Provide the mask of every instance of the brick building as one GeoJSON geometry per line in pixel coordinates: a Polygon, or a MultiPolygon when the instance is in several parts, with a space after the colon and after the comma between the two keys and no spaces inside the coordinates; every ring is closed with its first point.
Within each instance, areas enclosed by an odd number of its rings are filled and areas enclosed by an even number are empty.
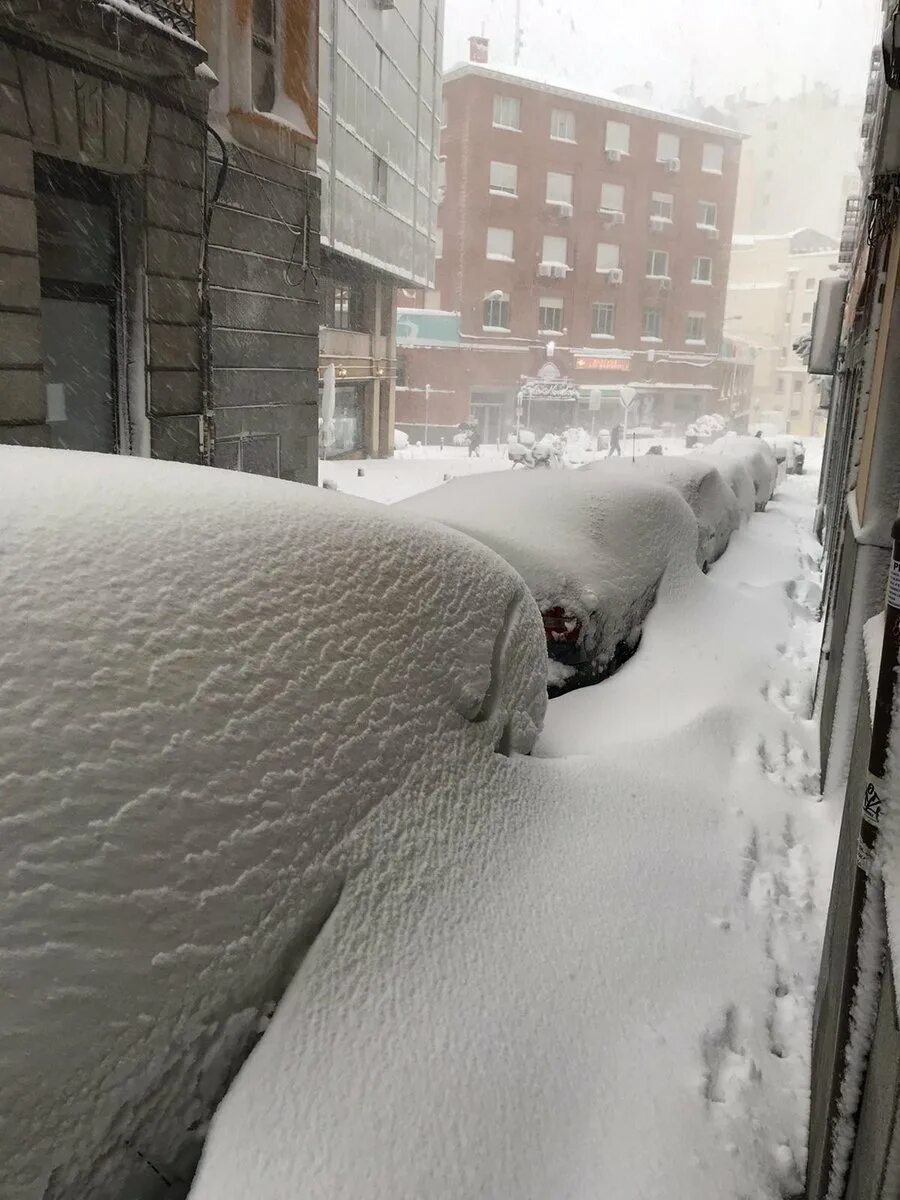
{"type": "Polygon", "coordinates": [[[425,303],[459,318],[458,345],[422,345],[422,338],[399,338],[403,390],[398,392],[397,424],[418,439],[424,435],[424,391],[429,387],[429,435],[434,441],[470,415],[480,421],[484,440],[500,439],[514,425],[516,397],[524,378],[535,377],[551,351],[554,372],[576,384],[579,403],[553,400],[531,412],[531,424],[538,430],[576,422],[590,427],[593,388],[594,419],[604,425],[617,418],[618,402],[605,403],[596,389],[626,384],[637,388],[637,420],[682,427],[700,413],[740,407],[733,393],[737,370],[732,354],[722,355],[722,330],[742,135],[733,130],[653,110],[616,98],[591,96],[472,61],[444,74],[436,290],[425,303]]]}

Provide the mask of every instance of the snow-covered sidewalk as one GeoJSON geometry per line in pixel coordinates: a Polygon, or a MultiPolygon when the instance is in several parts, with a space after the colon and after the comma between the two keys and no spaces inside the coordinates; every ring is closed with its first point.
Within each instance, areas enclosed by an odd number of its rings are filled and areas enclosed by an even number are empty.
{"type": "Polygon", "coordinates": [[[495,760],[460,784],[454,797],[403,794],[383,804],[356,833],[358,869],[215,1121],[193,1196],[200,1200],[297,1195],[364,1200],[470,1199],[775,1200],[800,1193],[804,1171],[812,1004],[836,833],[828,808],[818,802],[815,728],[808,715],[818,645],[816,545],[808,533],[817,481],[810,475],[788,479],[766,513],[754,516],[713,570],[661,595],[639,652],[612,680],[553,701],[536,757],[495,760]]]}

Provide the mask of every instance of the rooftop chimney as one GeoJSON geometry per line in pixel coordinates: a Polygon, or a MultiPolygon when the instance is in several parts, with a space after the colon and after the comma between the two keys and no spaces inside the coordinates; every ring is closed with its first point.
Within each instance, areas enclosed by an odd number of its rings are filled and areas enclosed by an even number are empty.
{"type": "Polygon", "coordinates": [[[469,39],[469,62],[486,64],[488,61],[488,49],[489,43],[487,38],[483,36],[471,36],[469,39]]]}

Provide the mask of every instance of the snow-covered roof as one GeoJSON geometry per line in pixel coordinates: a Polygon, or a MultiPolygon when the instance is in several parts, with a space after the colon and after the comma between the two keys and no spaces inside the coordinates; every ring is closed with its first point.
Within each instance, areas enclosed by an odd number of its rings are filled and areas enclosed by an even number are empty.
{"type": "Polygon", "coordinates": [[[510,66],[495,66],[466,62],[455,65],[443,74],[444,85],[471,75],[518,82],[521,86],[552,93],[561,97],[612,109],[625,113],[656,119],[662,122],[707,132],[737,141],[743,140],[746,135],[732,128],[712,124],[654,106],[644,105],[634,100],[625,100],[619,95],[594,91],[586,92],[573,89],[568,83],[527,69],[510,66]]]}

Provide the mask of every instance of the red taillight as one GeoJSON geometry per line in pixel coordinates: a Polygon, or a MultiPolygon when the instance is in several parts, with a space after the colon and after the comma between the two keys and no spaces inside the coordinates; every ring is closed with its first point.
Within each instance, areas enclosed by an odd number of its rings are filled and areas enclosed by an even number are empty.
{"type": "Polygon", "coordinates": [[[543,622],[546,636],[549,642],[577,642],[581,628],[580,621],[561,607],[553,607],[543,612],[543,622]]]}

